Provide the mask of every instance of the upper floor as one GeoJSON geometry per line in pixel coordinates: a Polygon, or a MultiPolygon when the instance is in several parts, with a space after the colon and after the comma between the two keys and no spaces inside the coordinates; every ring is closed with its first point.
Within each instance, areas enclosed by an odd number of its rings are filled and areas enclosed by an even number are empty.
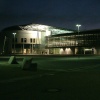
{"type": "Polygon", "coordinates": [[[47,36],[46,39],[47,43],[46,41],[46,47],[65,47],[78,46],[76,47],[81,46],[100,46],[100,30],[97,31],[97,30],[93,31],[86,31],[78,33],[76,32],[77,33],[66,34],[62,34],[50,36],[47,36]]]}

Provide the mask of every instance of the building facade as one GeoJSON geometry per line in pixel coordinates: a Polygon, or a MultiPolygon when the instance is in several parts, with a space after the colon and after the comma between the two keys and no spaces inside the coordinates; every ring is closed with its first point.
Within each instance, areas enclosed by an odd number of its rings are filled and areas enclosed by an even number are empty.
{"type": "Polygon", "coordinates": [[[2,52],[8,54],[61,54],[68,55],[85,54],[100,54],[100,29],[96,30],[91,30],[79,32],[75,32],[75,31],[58,28],[53,27],[45,25],[33,24],[29,24],[31,25],[23,25],[16,27],[18,28],[12,27],[8,28],[3,30],[2,33],[4,34],[4,38],[3,43],[2,52]]]}
{"type": "Polygon", "coordinates": [[[47,41],[46,41],[46,37],[53,35],[64,33],[72,33],[73,31],[66,30],[58,28],[56,28],[49,26],[45,25],[33,24],[29,24],[31,25],[26,25],[18,26],[17,29],[15,27],[11,27],[3,30],[2,33],[3,33],[5,37],[4,36],[3,47],[3,53],[10,54],[16,54],[14,53],[19,54],[50,54],[49,52],[49,48],[46,48],[46,42],[49,42],[47,41]]]}
{"type": "Polygon", "coordinates": [[[60,34],[55,35],[46,37],[47,42],[48,41],[46,45],[47,49],[48,47],[50,52],[52,54],[69,54],[67,55],[74,54],[72,55],[79,54],[100,54],[100,30],[89,30],[89,31],[77,32],[72,33],[60,34]]]}

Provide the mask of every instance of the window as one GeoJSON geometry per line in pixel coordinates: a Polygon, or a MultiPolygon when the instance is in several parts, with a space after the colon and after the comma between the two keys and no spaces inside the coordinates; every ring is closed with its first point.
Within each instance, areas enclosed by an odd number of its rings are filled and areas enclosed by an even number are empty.
{"type": "Polygon", "coordinates": [[[21,42],[27,43],[25,42],[27,42],[27,39],[25,38],[21,38],[21,42]]]}
{"type": "Polygon", "coordinates": [[[30,43],[35,43],[35,38],[30,38],[30,43]]]}
{"type": "Polygon", "coordinates": [[[35,39],[33,39],[33,43],[35,43],[35,39]]]}
{"type": "Polygon", "coordinates": [[[27,39],[25,37],[24,40],[25,44],[27,41],[27,39]]]}
{"type": "Polygon", "coordinates": [[[23,42],[23,38],[21,38],[21,42],[23,42]]]}
{"type": "Polygon", "coordinates": [[[30,38],[30,43],[32,43],[32,38],[30,38]]]}

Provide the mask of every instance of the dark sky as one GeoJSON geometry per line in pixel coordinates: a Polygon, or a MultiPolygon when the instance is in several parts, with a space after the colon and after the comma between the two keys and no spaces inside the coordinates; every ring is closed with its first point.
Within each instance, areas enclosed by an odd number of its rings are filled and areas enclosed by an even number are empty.
{"type": "Polygon", "coordinates": [[[77,29],[76,24],[81,24],[80,30],[86,30],[95,29],[99,29],[100,27],[100,0],[0,0],[0,30],[1,30],[6,27],[15,25],[19,25],[33,23],[44,24],[53,26],[58,27],[63,27],[69,29],[77,29]]]}

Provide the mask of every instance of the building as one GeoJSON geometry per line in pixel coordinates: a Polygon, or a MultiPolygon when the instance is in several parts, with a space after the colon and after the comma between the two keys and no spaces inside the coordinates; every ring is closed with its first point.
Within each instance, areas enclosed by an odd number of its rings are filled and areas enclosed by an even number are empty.
{"type": "Polygon", "coordinates": [[[2,32],[4,36],[3,47],[2,49],[3,53],[9,54],[13,54],[11,53],[16,54],[14,53],[19,54],[49,54],[49,48],[45,48],[46,44],[47,40],[46,42],[46,37],[48,36],[64,33],[73,33],[73,31],[59,28],[57,28],[50,26],[45,25],[33,24],[28,24],[30,25],[26,25],[14,26],[6,28],[3,30],[2,30],[1,34],[2,32]]]}
{"type": "Polygon", "coordinates": [[[79,32],[80,33],[76,32],[70,33],[58,34],[46,37],[47,42],[46,43],[46,48],[49,48],[50,53],[53,54],[69,54],[67,55],[74,54],[72,55],[79,54],[100,54],[100,29],[96,29],[98,30],[91,30],[79,32]]]}
{"type": "Polygon", "coordinates": [[[3,45],[2,49],[3,53],[10,54],[16,53],[17,54],[63,54],[68,55],[85,54],[100,54],[100,29],[95,30],[91,30],[79,32],[70,30],[68,30],[60,28],[56,28],[51,26],[35,24],[30,24],[28,25],[24,25],[9,27],[3,30],[2,31],[2,32],[4,36],[3,45]]]}

